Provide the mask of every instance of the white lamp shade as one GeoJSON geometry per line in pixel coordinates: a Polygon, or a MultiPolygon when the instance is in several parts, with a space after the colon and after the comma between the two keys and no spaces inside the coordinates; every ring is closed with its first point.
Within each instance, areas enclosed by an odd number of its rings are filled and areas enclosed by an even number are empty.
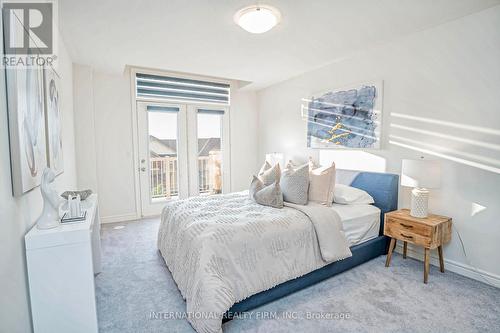
{"type": "Polygon", "coordinates": [[[401,184],[402,186],[418,188],[440,188],[441,170],[439,162],[434,160],[408,160],[406,159],[402,161],[401,184]]]}
{"type": "Polygon", "coordinates": [[[275,152],[271,153],[267,153],[266,156],[266,161],[268,161],[271,165],[280,164],[280,168],[282,169],[285,167],[284,162],[285,161],[284,154],[282,153],[275,152]]]}

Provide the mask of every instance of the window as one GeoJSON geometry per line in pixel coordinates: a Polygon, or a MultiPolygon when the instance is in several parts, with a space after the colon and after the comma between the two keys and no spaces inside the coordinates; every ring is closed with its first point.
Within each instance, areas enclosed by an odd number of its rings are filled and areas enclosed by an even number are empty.
{"type": "Polygon", "coordinates": [[[148,105],[147,107],[148,117],[149,152],[150,172],[150,192],[152,200],[164,199],[178,196],[179,191],[178,186],[177,161],[178,157],[177,152],[177,143],[178,131],[177,129],[179,108],[175,107],[154,106],[148,105]]]}
{"type": "Polygon", "coordinates": [[[224,112],[223,110],[197,109],[197,117],[198,163],[198,182],[200,194],[217,194],[222,192],[222,171],[223,167],[222,148],[222,123],[224,112]]]}

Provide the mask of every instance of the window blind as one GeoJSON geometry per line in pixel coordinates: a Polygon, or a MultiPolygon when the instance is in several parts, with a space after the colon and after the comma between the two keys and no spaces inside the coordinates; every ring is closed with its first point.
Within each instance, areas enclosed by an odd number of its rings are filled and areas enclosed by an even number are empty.
{"type": "Polygon", "coordinates": [[[148,105],[147,107],[147,111],[152,112],[164,112],[175,113],[179,112],[179,108],[175,107],[160,106],[148,105]]]}
{"type": "Polygon", "coordinates": [[[224,115],[224,110],[205,109],[198,109],[197,112],[203,114],[209,114],[220,115],[224,115]]]}
{"type": "Polygon", "coordinates": [[[229,105],[230,88],[230,84],[214,82],[180,78],[169,76],[154,75],[150,74],[137,73],[136,78],[137,98],[143,98],[166,99],[182,100],[204,102],[209,102],[229,105]]]}

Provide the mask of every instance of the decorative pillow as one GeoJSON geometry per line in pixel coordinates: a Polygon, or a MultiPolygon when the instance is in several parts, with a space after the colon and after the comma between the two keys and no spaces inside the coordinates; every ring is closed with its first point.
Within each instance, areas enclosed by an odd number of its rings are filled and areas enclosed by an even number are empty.
{"type": "MultiPolygon", "coordinates": [[[[300,167],[302,165],[299,165],[295,164],[292,160],[288,160],[288,161],[285,167],[288,168],[292,168],[296,169],[300,167]]],[[[309,171],[312,171],[313,169],[318,167],[318,165],[317,165],[313,162],[312,157],[309,157],[309,159],[307,163],[309,166],[309,171]]]]}
{"type": "Polygon", "coordinates": [[[335,180],[335,165],[333,162],[331,167],[321,167],[314,169],[309,172],[310,181],[309,188],[309,200],[317,202],[323,204],[327,206],[331,206],[333,201],[334,196],[335,180]]]}
{"type": "MultiPolygon", "coordinates": [[[[312,157],[309,157],[307,164],[309,165],[309,171],[311,171],[314,169],[319,167],[319,165],[318,165],[313,161],[312,157]]],[[[294,164],[292,160],[289,160],[286,165],[286,168],[290,167],[293,168],[298,168],[299,166],[294,164]]]]}
{"type": "Polygon", "coordinates": [[[272,165],[266,160],[265,162],[260,169],[259,173],[257,174],[259,175],[263,174],[265,171],[272,168],[272,165]]]}
{"type": "Polygon", "coordinates": [[[259,191],[264,188],[264,184],[255,176],[253,176],[253,179],[250,185],[249,194],[250,198],[254,199],[255,201],[255,194],[259,191]]]}
{"type": "Polygon", "coordinates": [[[255,194],[255,201],[259,204],[276,208],[283,208],[284,204],[283,203],[283,195],[278,180],[272,184],[263,188],[255,194]]]}
{"type": "Polygon", "coordinates": [[[340,204],[373,204],[375,199],[371,196],[365,191],[354,187],[340,184],[336,184],[334,192],[334,202],[340,204]]]}
{"type": "Polygon", "coordinates": [[[320,166],[315,163],[314,162],[312,158],[313,157],[309,157],[308,166],[309,164],[309,171],[311,171],[319,167],[320,166]]]}
{"type": "Polygon", "coordinates": [[[295,165],[292,160],[289,160],[286,165],[285,168],[285,169],[290,168],[295,168],[299,167],[295,165]]]}
{"type": "Polygon", "coordinates": [[[290,163],[289,163],[283,173],[282,173],[280,182],[283,195],[283,200],[289,202],[302,205],[306,205],[308,201],[309,175],[309,168],[308,163],[296,169],[293,168],[290,163]]]}
{"type": "Polygon", "coordinates": [[[259,174],[258,178],[263,182],[265,186],[267,186],[277,182],[279,183],[280,179],[281,172],[279,164],[277,164],[266,170],[264,172],[259,174]]]}

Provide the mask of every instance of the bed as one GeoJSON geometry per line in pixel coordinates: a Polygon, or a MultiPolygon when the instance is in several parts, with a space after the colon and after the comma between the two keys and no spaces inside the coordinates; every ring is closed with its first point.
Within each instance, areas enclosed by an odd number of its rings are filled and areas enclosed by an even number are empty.
{"type": "Polygon", "coordinates": [[[366,204],[351,205],[333,204],[331,209],[335,210],[340,217],[345,235],[348,242],[349,247],[354,246],[373,239],[379,236],[380,222],[380,209],[374,205],[366,204]]]}
{"type": "Polygon", "coordinates": [[[198,332],[221,332],[221,322],[229,320],[236,314],[250,310],[349,269],[387,252],[387,239],[382,234],[384,213],[397,209],[398,176],[391,174],[337,170],[337,182],[365,190],[374,198],[375,204],[355,207],[344,205],[314,208],[301,206],[276,209],[255,204],[245,193],[234,193],[222,196],[198,197],[170,203],[164,209],[158,237],[158,247],[187,305],[188,320],[198,332]]]}

